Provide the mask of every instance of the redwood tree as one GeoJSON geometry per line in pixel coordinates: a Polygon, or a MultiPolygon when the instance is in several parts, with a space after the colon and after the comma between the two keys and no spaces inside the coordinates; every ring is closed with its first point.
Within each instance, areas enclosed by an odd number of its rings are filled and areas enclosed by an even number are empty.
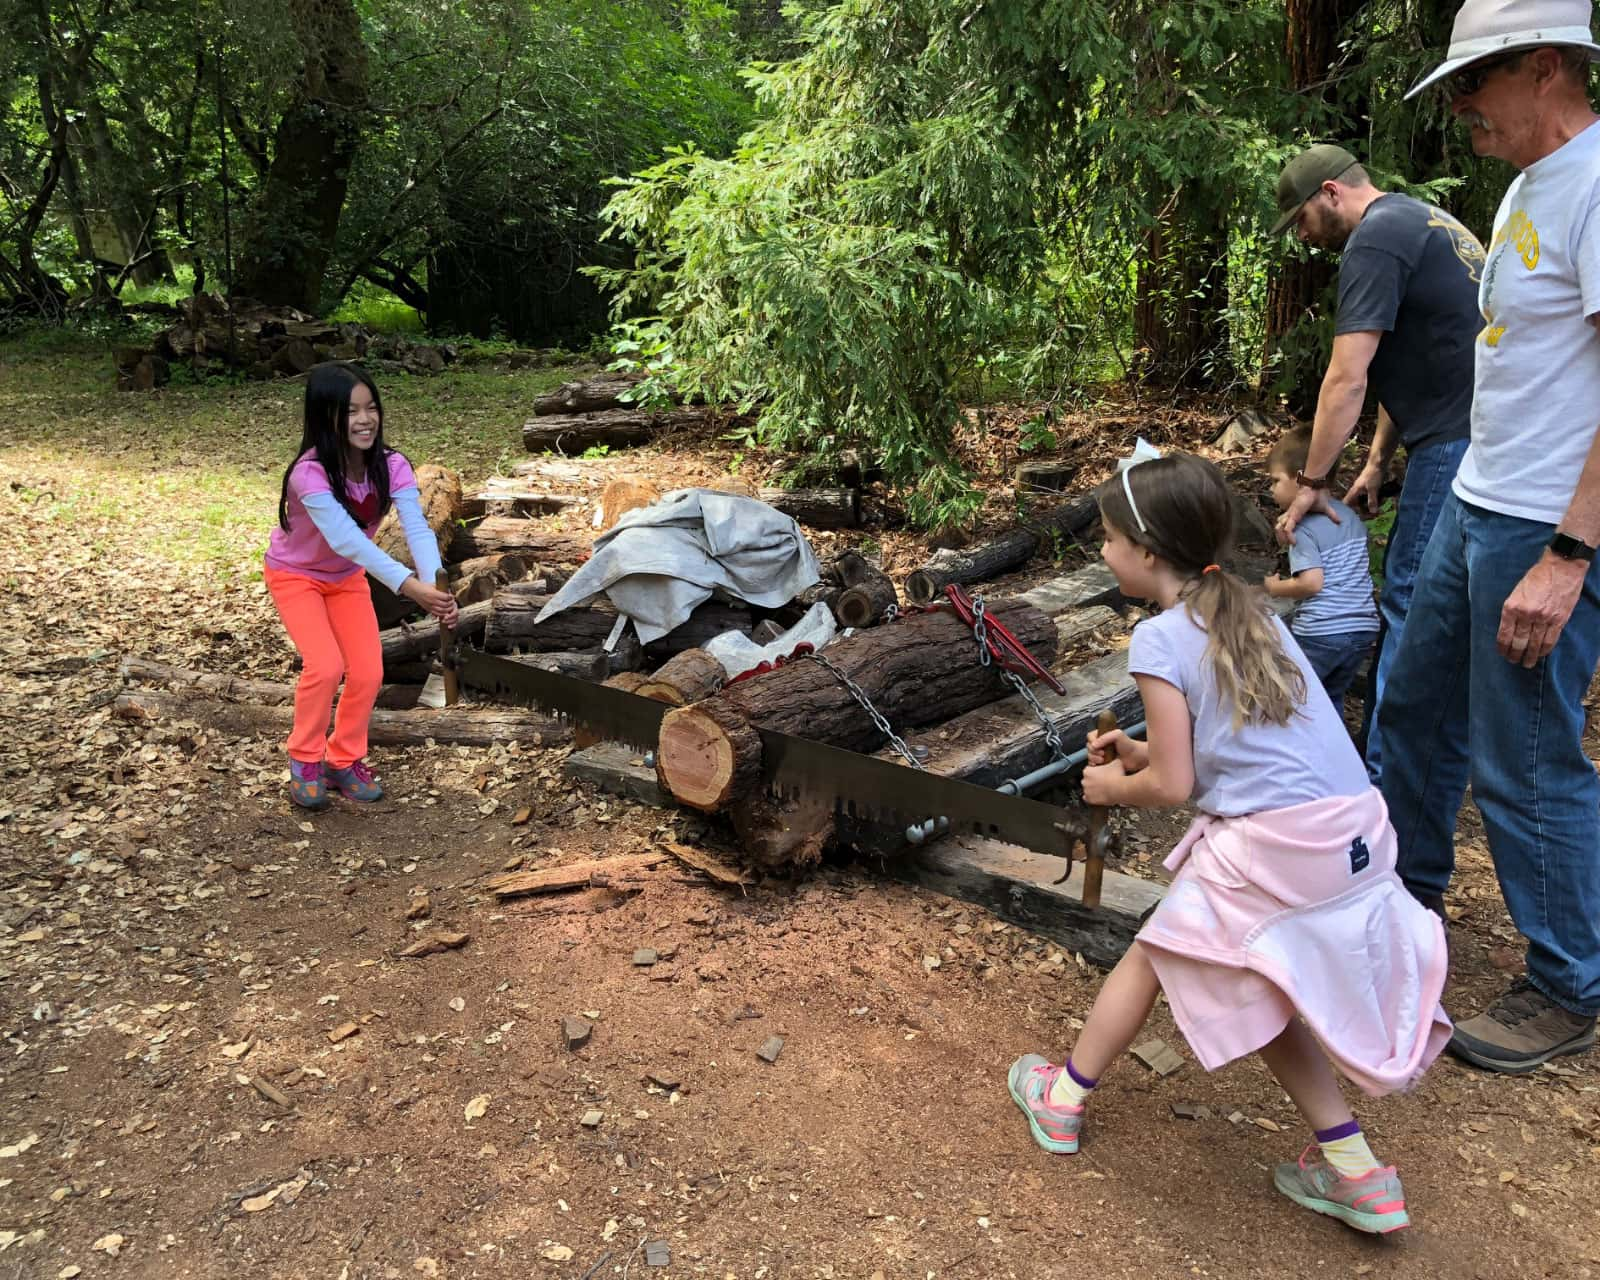
{"type": "Polygon", "coordinates": [[[303,58],[298,79],[276,129],[265,186],[251,214],[234,293],[314,312],[320,305],[323,282],[344,207],[350,171],[359,142],[368,89],[367,56],[354,0],[290,0],[287,9],[303,58]]]}

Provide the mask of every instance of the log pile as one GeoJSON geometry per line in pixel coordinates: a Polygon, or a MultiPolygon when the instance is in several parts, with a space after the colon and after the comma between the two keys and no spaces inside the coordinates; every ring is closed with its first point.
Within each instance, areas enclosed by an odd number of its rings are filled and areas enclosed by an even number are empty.
{"type": "Polygon", "coordinates": [[[667,433],[716,425],[732,415],[725,407],[676,402],[664,408],[647,408],[630,400],[638,379],[630,376],[609,374],[598,378],[564,384],[554,392],[539,396],[534,400],[533,415],[523,425],[523,443],[530,453],[552,452],[571,456],[598,447],[608,450],[640,445],[667,433]]]}
{"type": "Polygon", "coordinates": [[[1055,551],[1057,541],[1072,541],[1095,521],[1099,512],[1093,497],[1085,494],[1066,503],[1041,512],[991,538],[962,548],[948,548],[939,551],[904,580],[907,601],[923,605],[941,595],[945,586],[985,581],[1019,567],[1038,554],[1055,551]]]}
{"type": "Polygon", "coordinates": [[[377,334],[356,323],[326,321],[288,307],[269,307],[245,298],[226,300],[215,294],[196,294],[183,302],[181,320],[157,334],[148,346],[123,346],[114,351],[119,390],[149,390],[169,382],[173,368],[183,364],[196,378],[238,370],[253,381],[301,376],[315,364],[331,360],[355,360],[378,372],[438,373],[460,357],[452,344],[429,344],[401,335],[377,334]]]}

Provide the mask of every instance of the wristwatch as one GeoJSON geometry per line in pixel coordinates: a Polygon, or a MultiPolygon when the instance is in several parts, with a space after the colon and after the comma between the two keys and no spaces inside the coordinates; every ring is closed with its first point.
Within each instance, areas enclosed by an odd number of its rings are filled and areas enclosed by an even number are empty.
{"type": "Polygon", "coordinates": [[[1554,554],[1563,559],[1588,562],[1593,560],[1596,554],[1596,548],[1587,544],[1573,536],[1557,531],[1548,543],[1548,547],[1554,554]]]}
{"type": "Polygon", "coordinates": [[[1326,475],[1319,477],[1308,477],[1303,470],[1297,470],[1295,477],[1297,485],[1315,490],[1323,490],[1328,488],[1330,478],[1326,475]]]}

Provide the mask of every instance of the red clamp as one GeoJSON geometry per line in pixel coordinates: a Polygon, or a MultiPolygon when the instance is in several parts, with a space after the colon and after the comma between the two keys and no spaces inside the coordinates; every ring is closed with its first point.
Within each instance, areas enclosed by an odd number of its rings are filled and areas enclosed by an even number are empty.
{"type": "Polygon", "coordinates": [[[800,642],[789,655],[781,655],[775,659],[767,660],[737,675],[726,682],[724,687],[779,669],[789,662],[813,652],[815,647],[811,642],[800,642]]]}
{"type": "MultiPolygon", "coordinates": [[[[985,642],[990,655],[1001,668],[1023,678],[1043,680],[1056,694],[1065,694],[1065,688],[1028,650],[1002,622],[986,613],[984,617],[985,642]]],[[[959,618],[976,632],[977,612],[972,599],[959,584],[948,584],[944,590],[950,606],[959,618]]]]}

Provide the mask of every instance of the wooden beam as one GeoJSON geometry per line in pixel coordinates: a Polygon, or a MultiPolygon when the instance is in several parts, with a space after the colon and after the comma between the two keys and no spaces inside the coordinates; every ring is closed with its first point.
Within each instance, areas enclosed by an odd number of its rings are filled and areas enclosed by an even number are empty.
{"type": "Polygon", "coordinates": [[[1164,894],[1164,885],[1107,870],[1104,877],[1100,907],[1090,910],[1081,901],[1083,863],[1074,863],[1072,875],[1064,884],[1053,884],[1065,865],[1061,859],[990,840],[956,836],[897,857],[885,858],[883,866],[889,876],[986,909],[1000,918],[1047,938],[1104,969],[1116,965],[1164,894]]]}

